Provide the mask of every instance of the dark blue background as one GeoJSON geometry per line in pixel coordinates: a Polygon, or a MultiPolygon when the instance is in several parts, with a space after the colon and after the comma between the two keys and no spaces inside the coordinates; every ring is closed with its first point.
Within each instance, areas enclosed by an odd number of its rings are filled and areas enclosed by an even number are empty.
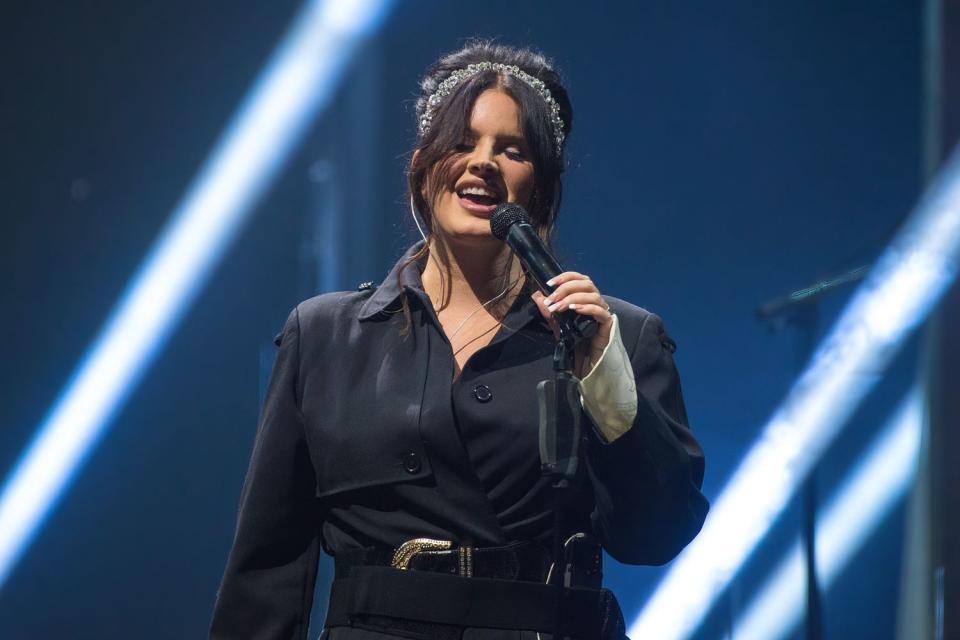
{"type": "MultiPolygon", "coordinates": [[[[772,297],[877,256],[921,190],[921,19],[919,2],[647,3],[514,2],[494,0],[478,5],[412,0],[398,3],[382,29],[357,57],[333,106],[318,119],[27,552],[0,593],[0,638],[182,638],[203,636],[232,534],[236,506],[254,432],[263,368],[271,357],[270,340],[295,302],[323,289],[379,279],[413,236],[403,201],[403,169],[413,136],[412,105],[419,73],[435,58],[474,34],[539,47],[556,60],[568,81],[575,114],[559,241],[566,263],[590,274],[602,290],[660,313],[675,340],[691,422],[707,453],[706,494],[714,497],[791,384],[796,372],[796,332],[768,333],[753,317],[755,307],[772,297]],[[335,235],[316,234],[316,218],[331,200],[342,217],[335,235]],[[341,258],[332,272],[317,255],[324,246],[340,246],[341,258]]],[[[3,362],[0,368],[0,475],[11,469],[300,5],[294,1],[4,3],[0,25],[0,159],[3,362]]],[[[831,638],[892,638],[903,528],[901,508],[888,518],[827,596],[826,625],[831,638]]],[[[823,495],[831,489],[911,382],[917,358],[911,344],[824,460],[818,478],[823,495]]],[[[793,503],[736,583],[743,602],[797,533],[799,510],[793,503]]],[[[607,575],[631,620],[664,570],[611,565],[607,575]]],[[[699,636],[721,637],[732,599],[724,596],[699,636]]],[[[845,301],[846,291],[826,300],[819,317],[825,329],[845,301]]]]}

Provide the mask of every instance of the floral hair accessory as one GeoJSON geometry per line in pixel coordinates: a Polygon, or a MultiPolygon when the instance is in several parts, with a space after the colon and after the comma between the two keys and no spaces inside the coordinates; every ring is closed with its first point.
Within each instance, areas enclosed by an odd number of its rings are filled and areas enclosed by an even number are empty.
{"type": "Polygon", "coordinates": [[[560,108],[543,81],[527,73],[514,65],[485,61],[479,63],[475,63],[454,71],[440,83],[437,89],[427,100],[425,110],[419,121],[419,132],[422,137],[429,129],[435,111],[444,98],[452,92],[455,86],[463,80],[485,71],[492,70],[514,76],[524,82],[541,95],[548,107],[558,156],[561,152],[565,137],[563,131],[564,123],[560,116],[560,108]]]}

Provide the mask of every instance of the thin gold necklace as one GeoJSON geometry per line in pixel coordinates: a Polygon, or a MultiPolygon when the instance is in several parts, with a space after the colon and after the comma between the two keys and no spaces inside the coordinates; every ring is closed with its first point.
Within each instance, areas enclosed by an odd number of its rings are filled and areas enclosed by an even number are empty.
{"type": "Polygon", "coordinates": [[[448,340],[452,346],[453,339],[463,328],[468,320],[479,311],[507,294],[520,281],[519,277],[512,282],[508,284],[499,294],[480,305],[472,311],[459,323],[454,331],[448,335],[448,340]]]}

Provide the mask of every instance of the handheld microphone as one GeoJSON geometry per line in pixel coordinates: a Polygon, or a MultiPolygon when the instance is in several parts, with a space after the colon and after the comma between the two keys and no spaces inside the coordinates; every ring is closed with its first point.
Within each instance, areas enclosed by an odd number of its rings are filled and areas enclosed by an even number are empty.
{"type": "MultiPolygon", "coordinates": [[[[530,219],[523,207],[515,203],[503,203],[495,209],[490,219],[491,229],[494,236],[506,242],[521,261],[544,294],[549,296],[556,288],[546,284],[549,280],[563,272],[559,264],[531,225],[530,219]]],[[[567,310],[555,313],[554,317],[562,329],[576,337],[589,338],[596,333],[598,326],[593,318],[567,310]]]]}

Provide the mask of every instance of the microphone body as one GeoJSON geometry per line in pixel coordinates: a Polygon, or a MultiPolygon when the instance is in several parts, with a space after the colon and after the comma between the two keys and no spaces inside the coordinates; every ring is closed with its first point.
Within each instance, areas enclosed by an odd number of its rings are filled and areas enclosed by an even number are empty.
{"type": "MultiPolygon", "coordinates": [[[[557,288],[547,285],[548,281],[563,272],[562,268],[543,242],[530,222],[529,216],[523,208],[515,203],[504,203],[497,207],[491,217],[491,230],[496,237],[506,242],[521,261],[540,289],[547,296],[557,288]]],[[[558,323],[572,335],[579,338],[590,338],[597,332],[597,322],[592,318],[568,310],[554,314],[558,323]]]]}

